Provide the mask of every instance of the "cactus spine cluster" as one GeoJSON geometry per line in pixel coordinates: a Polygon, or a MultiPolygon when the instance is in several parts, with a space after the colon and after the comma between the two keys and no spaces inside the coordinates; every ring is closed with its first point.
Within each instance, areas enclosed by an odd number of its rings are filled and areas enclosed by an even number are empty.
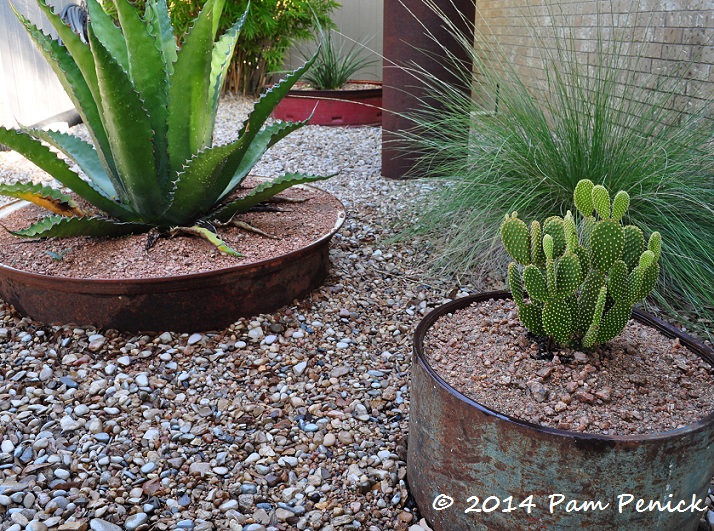
{"type": "Polygon", "coordinates": [[[617,336],[626,326],[634,304],[644,299],[655,286],[659,272],[658,262],[661,249],[661,234],[653,232],[646,243],[642,230],[633,225],[623,225],[622,221],[631,201],[626,191],[619,191],[612,200],[606,188],[582,179],[577,185],[574,194],[575,206],[581,217],[579,225],[570,211],[563,217],[553,216],[543,222],[533,221],[529,227],[519,218],[517,212],[507,215],[501,226],[500,233],[504,246],[513,260],[508,268],[508,282],[519,311],[519,318],[526,328],[536,335],[549,337],[562,345],[587,348],[606,342],[617,336]]]}

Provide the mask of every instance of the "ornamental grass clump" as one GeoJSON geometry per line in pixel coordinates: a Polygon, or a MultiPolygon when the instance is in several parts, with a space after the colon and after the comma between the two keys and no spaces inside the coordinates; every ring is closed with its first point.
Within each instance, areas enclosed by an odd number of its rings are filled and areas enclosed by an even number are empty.
{"type": "Polygon", "coordinates": [[[96,0],[88,0],[88,41],[86,45],[42,0],[38,3],[51,22],[62,42],[47,36],[21,14],[15,13],[52,66],[77,109],[92,138],[92,144],[65,133],[32,129],[12,130],[0,127],[0,142],[19,152],[95,208],[85,208],[60,189],[27,182],[0,185],[0,194],[25,199],[47,209],[52,213],[14,235],[31,238],[83,236],[114,236],[153,231],[169,235],[187,233],[204,237],[225,253],[241,256],[222,241],[215,228],[238,223],[234,218],[293,185],[320,180],[326,177],[289,173],[235,196],[243,181],[268,148],[307,122],[264,124],[279,101],[310,66],[311,60],[265,92],[237,133],[237,139],[224,145],[214,145],[213,136],[220,91],[241,29],[249,10],[216,40],[220,16],[225,0],[209,0],[178,47],[165,0],[148,0],[143,17],[128,0],[116,0],[119,27],[96,0]],[[76,173],[68,162],[46,144],[63,154],[82,171],[76,173]]]}
{"type": "MultiPolygon", "coordinates": [[[[302,77],[302,80],[307,82],[316,90],[335,90],[343,88],[351,79],[353,75],[361,69],[375,63],[376,59],[366,55],[364,46],[355,42],[346,50],[344,37],[340,44],[335,42],[332,30],[319,27],[315,39],[319,46],[314,64],[302,77]]],[[[303,59],[310,58],[305,53],[301,52],[303,59]]]]}
{"type": "Polygon", "coordinates": [[[652,232],[646,245],[642,230],[634,225],[623,225],[622,220],[631,202],[627,192],[619,191],[612,200],[606,188],[587,179],[578,182],[574,194],[575,206],[582,219],[579,228],[570,210],[564,217],[551,216],[542,223],[533,220],[529,228],[514,212],[501,224],[500,235],[507,252],[513,259],[508,268],[508,281],[522,323],[533,334],[547,337],[562,345],[589,348],[618,336],[628,322],[634,304],[645,299],[657,283],[662,239],[659,232],[652,232]],[[529,299],[524,299],[524,289],[529,299]]]}
{"type": "MultiPolygon", "coordinates": [[[[474,64],[472,69],[450,59],[446,49],[444,62],[469,91],[420,70],[413,74],[429,86],[424,108],[408,113],[416,126],[402,135],[410,153],[422,153],[417,170],[441,182],[405,219],[405,237],[425,236],[433,246],[432,265],[441,272],[465,277],[470,284],[506,272],[507,260],[497,233],[504,212],[529,212],[536,220],[567,212],[577,182],[584,177],[615,190],[628,190],[632,199],[627,218],[648,233],[659,230],[669,247],[662,259],[660,279],[647,304],[688,324],[712,329],[714,310],[711,285],[714,274],[714,132],[711,121],[714,104],[711,83],[700,83],[699,70],[708,50],[696,43],[713,43],[711,27],[688,46],[670,48],[689,52],[688,58],[670,57],[662,62],[662,69],[651,70],[648,51],[653,44],[639,36],[657,32],[655,17],[628,3],[598,2],[604,9],[588,27],[577,26],[579,18],[561,12],[571,4],[554,2],[542,7],[534,4],[513,13],[510,22],[531,35],[532,56],[519,55],[496,35],[476,31],[476,39],[459,31],[457,23],[442,17],[474,64]],[[544,76],[537,83],[523,75],[521,58],[544,76]]],[[[440,13],[434,1],[424,0],[440,13]]],[[[480,27],[488,31],[487,19],[480,27]]]]}

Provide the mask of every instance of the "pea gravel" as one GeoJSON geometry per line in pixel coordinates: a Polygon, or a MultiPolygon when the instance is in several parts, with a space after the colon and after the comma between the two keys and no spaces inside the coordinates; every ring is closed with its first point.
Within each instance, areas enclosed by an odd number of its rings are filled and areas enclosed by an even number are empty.
{"type": "MultiPolygon", "coordinates": [[[[411,502],[405,483],[411,334],[422,315],[450,298],[466,295],[472,289],[427,274],[421,264],[423,245],[386,244],[392,222],[425,190],[421,183],[385,180],[380,175],[380,129],[306,127],[275,145],[255,170],[256,175],[272,176],[289,171],[341,174],[319,186],[336,194],[347,207],[348,218],[331,246],[332,269],[326,283],[303,301],[270,314],[240,320],[224,330],[206,333],[135,335],[80,326],[46,327],[21,317],[4,302],[0,307],[0,531],[232,530],[243,531],[310,529],[327,531],[357,529],[373,531],[428,529],[411,502]]],[[[216,141],[230,140],[250,108],[244,100],[228,97],[221,103],[216,141]]],[[[0,183],[24,177],[51,183],[51,179],[13,152],[0,152],[0,183]]]]}

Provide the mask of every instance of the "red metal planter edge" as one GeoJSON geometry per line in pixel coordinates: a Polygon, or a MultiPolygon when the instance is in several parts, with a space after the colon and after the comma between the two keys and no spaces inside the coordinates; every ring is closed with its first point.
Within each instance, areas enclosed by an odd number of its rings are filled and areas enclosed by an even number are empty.
{"type": "MultiPolygon", "coordinates": [[[[612,436],[574,432],[545,427],[519,420],[486,408],[449,386],[430,366],[424,355],[423,342],[426,333],[439,317],[479,301],[510,298],[506,291],[481,294],[456,300],[439,307],[423,318],[415,333],[411,393],[408,462],[408,481],[420,511],[436,530],[485,529],[574,529],[695,529],[699,518],[698,512],[635,511],[635,502],[618,511],[618,495],[632,494],[637,499],[691,503],[693,495],[704,500],[714,469],[714,413],[679,429],[650,435],[612,436]],[[564,503],[549,511],[549,496],[562,493],[569,500],[599,500],[610,505],[605,509],[566,513],[564,503]],[[516,510],[504,512],[505,504],[493,511],[466,510],[475,502],[474,495],[482,501],[492,496],[491,503],[511,504],[516,510]],[[537,506],[529,513],[517,506],[531,494],[537,506]]],[[[714,366],[714,352],[696,340],[654,317],[635,309],[632,317],[674,338],[714,366]]]]}
{"type": "Polygon", "coordinates": [[[273,111],[273,118],[288,121],[301,121],[310,118],[309,125],[336,126],[377,126],[382,124],[382,91],[381,82],[363,81],[350,81],[350,83],[370,85],[380,85],[380,88],[368,88],[349,90],[290,90],[273,111]]]}

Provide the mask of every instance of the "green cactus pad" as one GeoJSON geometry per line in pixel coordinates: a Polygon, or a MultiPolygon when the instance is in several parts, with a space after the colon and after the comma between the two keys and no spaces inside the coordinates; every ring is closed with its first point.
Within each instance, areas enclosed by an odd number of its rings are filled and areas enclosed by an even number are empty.
{"type": "Polygon", "coordinates": [[[571,212],[569,210],[564,218],[564,229],[566,241],[566,252],[572,252],[574,248],[578,245],[578,237],[576,225],[573,217],[571,212]]]}
{"type": "Polygon", "coordinates": [[[570,308],[566,301],[562,299],[556,299],[546,302],[543,308],[542,317],[543,327],[546,333],[554,338],[559,343],[565,343],[569,341],[575,332],[575,328],[572,319],[570,308]]]}
{"type": "Polygon", "coordinates": [[[624,191],[619,191],[615,196],[613,200],[612,209],[612,214],[611,216],[614,221],[618,221],[622,219],[630,205],[630,197],[628,193],[624,191]]]}
{"type": "Polygon", "coordinates": [[[641,255],[645,248],[645,241],[641,229],[633,225],[628,225],[624,227],[624,245],[622,259],[627,265],[629,271],[638,265],[640,255],[641,255]]]}
{"type": "Polygon", "coordinates": [[[592,190],[592,197],[595,209],[602,220],[610,219],[611,215],[610,195],[606,188],[600,185],[595,185],[592,190]]]}
{"type": "Polygon", "coordinates": [[[627,284],[629,270],[626,263],[621,260],[617,260],[609,270],[608,279],[608,291],[610,295],[616,302],[625,304],[629,303],[629,296],[627,284]]]}
{"type": "Polygon", "coordinates": [[[577,184],[574,193],[574,201],[577,209],[584,217],[591,216],[595,208],[592,198],[592,191],[594,186],[593,182],[588,179],[582,179],[577,184]]]}
{"type": "Polygon", "coordinates": [[[530,262],[530,235],[526,224],[521,220],[517,218],[517,214],[515,211],[511,217],[507,216],[501,226],[500,230],[501,238],[508,253],[515,261],[523,265],[528,265],[530,262]]]}
{"type": "Polygon", "coordinates": [[[577,328],[581,334],[588,330],[591,324],[598,299],[599,293],[606,284],[606,278],[605,274],[595,269],[590,269],[586,275],[580,291],[577,328]]]}
{"type": "Polygon", "coordinates": [[[588,250],[584,246],[578,245],[573,248],[572,252],[577,256],[581,267],[581,271],[584,277],[587,272],[590,268],[590,259],[588,250]]]}
{"type": "Polygon", "coordinates": [[[638,265],[644,270],[651,266],[655,261],[655,256],[654,252],[648,249],[641,254],[638,265]]]}
{"type": "Polygon", "coordinates": [[[630,273],[627,280],[627,290],[630,306],[643,299],[640,296],[643,291],[642,286],[643,286],[644,274],[643,270],[637,265],[630,273]]]}
{"type": "Polygon", "coordinates": [[[662,243],[662,239],[661,235],[658,231],[654,231],[651,235],[648,242],[648,249],[652,251],[655,255],[655,261],[658,263],[661,252],[662,243]]]}
{"type": "Polygon", "coordinates": [[[652,291],[656,285],[658,278],[660,269],[658,263],[654,263],[650,266],[642,271],[642,280],[639,292],[636,293],[634,297],[633,304],[646,298],[652,291]]]}
{"type": "Polygon", "coordinates": [[[546,260],[552,260],[553,258],[554,241],[551,235],[547,234],[543,237],[542,247],[546,260]]]}
{"type": "Polygon", "coordinates": [[[591,251],[590,256],[592,267],[602,271],[606,271],[610,269],[616,260],[620,259],[624,248],[624,231],[622,227],[619,223],[609,220],[605,220],[597,223],[591,235],[591,251]]]}
{"type": "Polygon", "coordinates": [[[586,248],[590,248],[590,244],[592,232],[597,222],[595,216],[589,216],[582,219],[581,230],[581,235],[582,245],[586,247],[586,248]]]}
{"type": "Polygon", "coordinates": [[[566,241],[563,218],[557,216],[553,216],[546,219],[542,227],[544,235],[550,235],[553,239],[553,258],[556,258],[564,254],[566,247],[566,241]]]}
{"type": "Polygon", "coordinates": [[[599,328],[597,338],[597,343],[604,343],[619,335],[627,324],[632,312],[631,305],[627,304],[616,304],[605,313],[599,328]]]}
{"type": "Polygon", "coordinates": [[[607,289],[604,285],[600,290],[597,297],[594,312],[593,310],[592,321],[582,340],[583,347],[590,348],[597,343],[598,334],[607,295],[607,289]]]}
{"type": "Polygon", "coordinates": [[[555,268],[556,297],[560,298],[573,295],[580,286],[582,279],[582,272],[579,260],[575,254],[566,254],[557,261],[555,268]]]}
{"type": "Polygon", "coordinates": [[[532,333],[538,336],[545,336],[546,334],[542,324],[542,318],[543,304],[539,302],[533,302],[529,303],[526,303],[518,307],[518,312],[519,318],[524,326],[532,333]]]}
{"type": "Polygon", "coordinates": [[[514,262],[510,262],[508,269],[508,283],[514,300],[519,306],[524,304],[523,289],[523,283],[522,276],[517,264],[514,262]]]}
{"type": "Polygon", "coordinates": [[[545,266],[545,258],[542,247],[542,232],[540,223],[537,221],[532,221],[530,229],[531,251],[531,263],[532,263],[541,268],[545,266]]]}
{"type": "Polygon", "coordinates": [[[530,298],[537,301],[544,302],[548,299],[548,290],[545,277],[541,271],[534,265],[528,265],[523,272],[523,283],[530,298]]]}

